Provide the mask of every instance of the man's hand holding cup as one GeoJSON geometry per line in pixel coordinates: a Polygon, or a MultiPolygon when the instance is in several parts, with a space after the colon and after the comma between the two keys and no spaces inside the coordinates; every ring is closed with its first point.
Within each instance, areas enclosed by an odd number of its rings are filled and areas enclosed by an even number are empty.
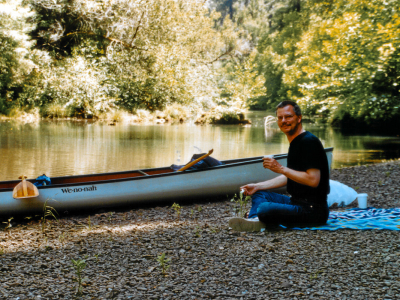
{"type": "Polygon", "coordinates": [[[283,174],[283,169],[284,167],[274,159],[274,155],[267,155],[263,157],[263,167],[272,171],[276,173],[280,173],[283,174]]]}

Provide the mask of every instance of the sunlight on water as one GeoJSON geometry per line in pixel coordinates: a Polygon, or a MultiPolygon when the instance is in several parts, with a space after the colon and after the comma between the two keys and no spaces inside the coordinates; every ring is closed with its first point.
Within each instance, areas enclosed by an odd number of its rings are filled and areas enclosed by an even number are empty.
{"type": "MultiPolygon", "coordinates": [[[[12,180],[23,174],[31,178],[35,178],[44,173],[50,177],[80,174],[110,172],[168,166],[172,164],[184,164],[189,161],[192,155],[214,149],[213,157],[220,160],[249,157],[281,153],[287,153],[289,145],[285,137],[274,124],[265,128],[264,112],[251,112],[248,117],[253,121],[251,126],[226,125],[222,126],[197,126],[192,124],[174,125],[148,125],[118,124],[112,127],[106,124],[81,121],[66,122],[43,121],[25,124],[12,121],[0,122],[0,151],[1,167],[0,180],[12,180]]],[[[329,127],[305,124],[305,128],[318,136],[326,147],[335,147],[334,156],[334,167],[346,166],[377,162],[382,160],[400,157],[399,149],[400,139],[391,137],[367,136],[346,136],[329,127]]]]}

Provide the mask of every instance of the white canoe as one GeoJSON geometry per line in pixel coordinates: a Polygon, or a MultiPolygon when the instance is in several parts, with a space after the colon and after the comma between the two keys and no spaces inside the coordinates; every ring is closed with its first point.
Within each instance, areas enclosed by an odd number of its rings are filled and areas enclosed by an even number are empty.
{"type": "MultiPolygon", "coordinates": [[[[47,203],[59,212],[87,209],[95,209],[126,206],[143,203],[160,202],[189,202],[196,199],[204,199],[221,196],[232,195],[239,192],[239,187],[247,183],[264,181],[276,177],[276,173],[262,167],[262,157],[254,157],[222,161],[223,165],[201,170],[196,170],[180,172],[174,172],[168,167],[111,173],[58,177],[51,177],[52,185],[39,187],[39,196],[32,198],[13,199],[13,188],[21,181],[6,181],[0,182],[0,216],[9,217],[19,214],[26,214],[31,215],[41,213],[46,199],[56,200],[47,203]],[[149,176],[143,175],[144,171],[149,176]]],[[[287,154],[279,154],[274,157],[284,166],[287,161],[287,154]]],[[[333,148],[325,148],[329,164],[331,165],[333,148]]],[[[27,180],[34,183],[34,180],[27,180]]]]}

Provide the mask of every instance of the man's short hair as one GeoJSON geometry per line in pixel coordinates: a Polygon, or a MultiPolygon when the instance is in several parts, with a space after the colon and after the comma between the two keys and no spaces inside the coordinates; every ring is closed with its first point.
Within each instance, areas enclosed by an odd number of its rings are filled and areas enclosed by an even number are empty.
{"type": "Polygon", "coordinates": [[[275,113],[276,112],[277,114],[277,110],[280,108],[282,108],[288,105],[291,105],[293,107],[294,111],[297,116],[301,116],[302,115],[300,107],[298,106],[296,102],[288,100],[286,100],[281,102],[277,105],[275,113]]]}

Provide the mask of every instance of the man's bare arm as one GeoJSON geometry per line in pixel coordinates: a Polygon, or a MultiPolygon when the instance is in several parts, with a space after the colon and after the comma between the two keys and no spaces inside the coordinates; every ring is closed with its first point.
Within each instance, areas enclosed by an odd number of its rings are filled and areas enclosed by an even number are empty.
{"type": "Polygon", "coordinates": [[[316,188],[319,184],[320,180],[320,170],[318,169],[309,169],[305,172],[296,171],[292,169],[286,168],[288,167],[283,167],[283,171],[284,170],[282,174],[294,181],[301,184],[316,188]]]}
{"type": "Polygon", "coordinates": [[[298,171],[285,167],[278,163],[275,159],[271,158],[263,158],[263,166],[269,169],[274,172],[279,173],[296,182],[305,185],[312,187],[316,187],[319,185],[321,174],[319,169],[308,169],[306,172],[298,171]]]}
{"type": "Polygon", "coordinates": [[[240,189],[243,189],[245,195],[252,195],[256,192],[260,190],[266,190],[278,188],[285,186],[287,183],[287,177],[283,175],[274,178],[270,180],[258,183],[252,184],[248,184],[244,186],[240,187],[240,189]]]}

